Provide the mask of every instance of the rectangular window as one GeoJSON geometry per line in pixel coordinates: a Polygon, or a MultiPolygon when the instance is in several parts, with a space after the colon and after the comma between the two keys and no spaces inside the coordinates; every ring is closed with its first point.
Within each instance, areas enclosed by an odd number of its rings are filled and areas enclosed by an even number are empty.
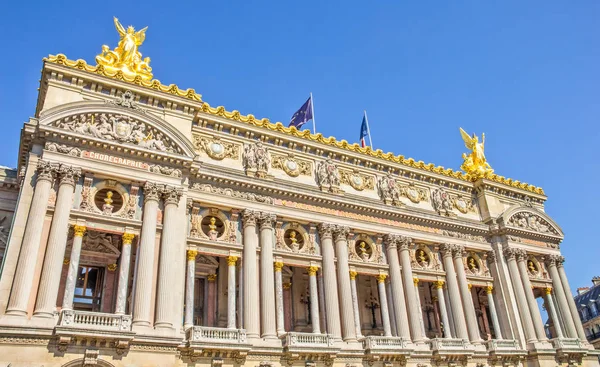
{"type": "Polygon", "coordinates": [[[80,266],[78,270],[74,298],[74,309],[78,310],[93,311],[99,311],[101,305],[104,270],[103,268],[87,266],[80,266]]]}

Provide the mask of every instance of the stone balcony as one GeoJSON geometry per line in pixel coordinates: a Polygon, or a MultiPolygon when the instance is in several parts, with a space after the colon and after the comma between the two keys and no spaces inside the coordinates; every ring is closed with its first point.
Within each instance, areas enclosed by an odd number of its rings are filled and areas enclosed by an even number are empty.
{"type": "Polygon", "coordinates": [[[55,333],[58,337],[58,341],[59,349],[66,350],[68,346],[76,338],[100,340],[110,342],[118,351],[122,351],[127,348],[130,341],[134,339],[135,333],[131,330],[132,320],[131,315],[118,315],[105,313],[71,310],[62,310],[60,316],[59,322],[55,329],[55,333]]]}
{"type": "Polygon", "coordinates": [[[283,346],[286,360],[287,359],[289,363],[295,360],[316,361],[325,361],[332,360],[340,349],[336,347],[334,339],[327,334],[320,334],[297,332],[288,332],[283,338],[283,346]]]}
{"type": "Polygon", "coordinates": [[[466,361],[475,353],[475,347],[466,340],[461,339],[439,338],[435,338],[427,341],[431,348],[434,359],[439,362],[446,362],[451,363],[460,362],[466,365],[466,361]]]}
{"type": "Polygon", "coordinates": [[[523,359],[527,355],[527,351],[520,348],[519,343],[515,340],[503,340],[493,339],[485,342],[486,349],[490,356],[492,360],[499,364],[508,364],[517,365],[519,360],[523,359]]]}
{"type": "Polygon", "coordinates": [[[374,360],[391,361],[404,361],[409,354],[414,350],[414,346],[411,341],[400,337],[382,336],[366,336],[363,340],[363,348],[364,348],[369,360],[374,361],[374,360]]]}

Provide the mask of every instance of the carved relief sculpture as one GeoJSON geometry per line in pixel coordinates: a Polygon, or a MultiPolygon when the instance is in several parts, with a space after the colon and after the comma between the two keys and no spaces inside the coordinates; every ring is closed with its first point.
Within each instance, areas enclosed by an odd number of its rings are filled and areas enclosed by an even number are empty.
{"type": "Polygon", "coordinates": [[[222,140],[218,137],[214,137],[210,139],[199,135],[194,135],[194,144],[196,148],[205,153],[211,158],[217,160],[221,160],[225,158],[228,158],[236,160],[239,159],[239,149],[238,145],[232,143],[220,141],[222,140]]]}
{"type": "Polygon", "coordinates": [[[432,205],[434,209],[438,214],[443,215],[450,217],[457,216],[452,212],[453,208],[453,204],[449,194],[441,187],[440,187],[432,191],[432,205]]]}
{"type": "Polygon", "coordinates": [[[379,186],[379,193],[381,197],[385,204],[392,205],[399,207],[406,205],[400,201],[401,191],[395,179],[392,175],[393,174],[389,174],[384,177],[380,177],[378,188],[379,186]]]}
{"type": "Polygon", "coordinates": [[[291,152],[288,156],[286,156],[273,153],[272,158],[271,167],[275,169],[281,169],[287,174],[292,177],[298,177],[299,175],[312,176],[312,164],[309,162],[297,159],[291,152]]]}
{"type": "Polygon", "coordinates": [[[374,189],[373,177],[362,174],[357,170],[350,171],[348,170],[340,170],[340,183],[349,185],[358,191],[362,191],[366,189],[370,190],[374,189]]]}
{"type": "Polygon", "coordinates": [[[325,161],[321,161],[318,166],[317,171],[317,182],[319,186],[322,191],[327,191],[335,193],[339,193],[342,191],[339,189],[340,181],[340,176],[338,168],[330,158],[325,161]]]}
{"type": "Polygon", "coordinates": [[[548,222],[538,215],[528,212],[520,212],[512,215],[508,221],[508,225],[519,228],[533,231],[545,234],[555,235],[559,235],[556,229],[551,226],[548,222]]]}
{"type": "Polygon", "coordinates": [[[259,141],[253,144],[246,144],[244,148],[244,156],[243,162],[247,175],[251,176],[255,176],[261,178],[266,178],[270,164],[270,159],[268,149],[262,142],[259,141]]]}

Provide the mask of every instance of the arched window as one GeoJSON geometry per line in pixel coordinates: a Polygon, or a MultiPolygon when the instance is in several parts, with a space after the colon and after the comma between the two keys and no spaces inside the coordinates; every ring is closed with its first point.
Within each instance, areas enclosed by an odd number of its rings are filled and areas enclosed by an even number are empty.
{"type": "Polygon", "coordinates": [[[592,318],[597,316],[598,314],[598,310],[597,305],[595,301],[591,301],[593,302],[590,302],[590,310],[591,316],[592,318]]]}

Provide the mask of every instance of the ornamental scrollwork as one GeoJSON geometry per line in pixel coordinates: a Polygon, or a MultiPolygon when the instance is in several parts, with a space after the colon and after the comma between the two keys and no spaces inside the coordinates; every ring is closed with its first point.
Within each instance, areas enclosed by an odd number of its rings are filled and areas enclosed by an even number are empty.
{"type": "Polygon", "coordinates": [[[343,191],[339,188],[340,184],[340,174],[339,170],[337,166],[332,159],[328,159],[324,161],[321,161],[318,165],[316,175],[317,182],[319,186],[322,191],[328,191],[334,193],[340,193],[343,191]]]}
{"type": "Polygon", "coordinates": [[[402,187],[402,195],[408,198],[412,202],[416,204],[422,201],[428,201],[428,196],[426,190],[418,187],[412,183],[410,183],[402,187]]]}
{"type": "Polygon", "coordinates": [[[199,150],[207,154],[211,158],[217,160],[222,160],[228,158],[235,160],[239,160],[239,146],[236,144],[222,141],[219,137],[208,138],[198,135],[194,135],[194,146],[199,150]]]}
{"type": "Polygon", "coordinates": [[[465,271],[468,275],[481,276],[490,276],[490,272],[487,265],[487,261],[484,261],[479,255],[474,252],[469,252],[465,258],[464,256],[464,265],[465,271]]]}
{"type": "Polygon", "coordinates": [[[298,223],[294,222],[283,224],[283,222],[277,222],[275,227],[276,245],[276,250],[295,253],[313,255],[317,253],[316,248],[316,240],[315,236],[308,233],[304,227],[298,223]]]}
{"type": "Polygon", "coordinates": [[[473,200],[464,198],[462,195],[458,195],[452,199],[453,205],[458,211],[464,214],[466,214],[470,211],[475,211],[475,208],[473,204],[473,200]]]}
{"type": "MultiPolygon", "coordinates": [[[[229,217],[219,210],[215,208],[211,208],[203,210],[196,206],[192,206],[190,222],[190,230],[189,237],[194,238],[207,239],[213,241],[219,241],[233,243],[237,243],[237,233],[239,214],[237,211],[232,212],[229,217]]],[[[252,219],[256,222],[256,216],[252,219]]]]}
{"type": "Polygon", "coordinates": [[[276,154],[272,154],[272,158],[271,167],[275,169],[279,169],[284,171],[288,175],[292,177],[297,177],[301,175],[308,176],[312,176],[312,165],[310,162],[298,159],[291,153],[287,156],[276,154]]]}
{"type": "Polygon", "coordinates": [[[402,192],[398,184],[392,174],[389,174],[385,176],[380,178],[378,184],[379,194],[384,203],[390,205],[401,207],[406,205],[400,201],[400,199],[402,192]]]}
{"type": "Polygon", "coordinates": [[[266,178],[270,164],[270,158],[268,148],[260,141],[253,144],[246,144],[244,147],[243,164],[247,175],[262,178],[266,178]]]}
{"type": "Polygon", "coordinates": [[[439,258],[437,254],[431,251],[428,246],[420,244],[416,246],[415,250],[411,250],[411,267],[415,269],[430,270],[441,270],[441,263],[439,258]]]}
{"type": "Polygon", "coordinates": [[[131,90],[127,90],[118,97],[113,100],[107,100],[106,103],[109,104],[131,109],[144,113],[146,113],[146,110],[142,109],[135,100],[135,96],[131,90]]]}
{"type": "Polygon", "coordinates": [[[555,235],[559,235],[558,231],[550,224],[544,219],[540,216],[533,213],[527,212],[519,212],[512,215],[508,221],[508,225],[514,227],[518,228],[532,231],[545,234],[555,235]]]}
{"type": "Polygon", "coordinates": [[[483,236],[475,235],[467,233],[458,232],[456,231],[442,230],[441,233],[444,236],[455,238],[466,239],[466,240],[482,242],[487,242],[486,238],[483,236]]]}
{"type": "Polygon", "coordinates": [[[89,113],[70,116],[58,120],[54,123],[60,128],[80,134],[94,137],[99,139],[131,144],[135,145],[142,148],[164,152],[177,153],[181,154],[181,150],[176,144],[157,129],[143,122],[128,116],[110,113],[89,113]]]}
{"type": "Polygon", "coordinates": [[[374,190],[374,182],[373,177],[362,174],[357,170],[348,170],[340,169],[340,183],[344,184],[349,185],[358,191],[369,190],[374,190]]]}
{"type": "Polygon", "coordinates": [[[64,144],[60,144],[53,142],[46,142],[45,145],[45,149],[52,152],[56,152],[66,154],[71,156],[78,157],[81,155],[82,150],[79,148],[75,147],[71,147],[64,144]]]}
{"type": "Polygon", "coordinates": [[[359,234],[358,236],[348,241],[348,250],[349,260],[354,261],[371,263],[382,264],[384,263],[381,240],[374,241],[368,236],[364,234],[359,234]]]}
{"type": "Polygon", "coordinates": [[[149,166],[148,170],[153,173],[156,173],[165,175],[173,177],[181,178],[182,176],[182,172],[180,169],[172,168],[172,167],[153,164],[154,165],[149,165],[149,166]]]}
{"type": "Polygon", "coordinates": [[[241,199],[251,201],[268,204],[273,204],[273,199],[272,197],[234,190],[229,188],[224,188],[213,186],[209,184],[194,183],[191,188],[192,190],[211,193],[213,194],[241,199]]]}

